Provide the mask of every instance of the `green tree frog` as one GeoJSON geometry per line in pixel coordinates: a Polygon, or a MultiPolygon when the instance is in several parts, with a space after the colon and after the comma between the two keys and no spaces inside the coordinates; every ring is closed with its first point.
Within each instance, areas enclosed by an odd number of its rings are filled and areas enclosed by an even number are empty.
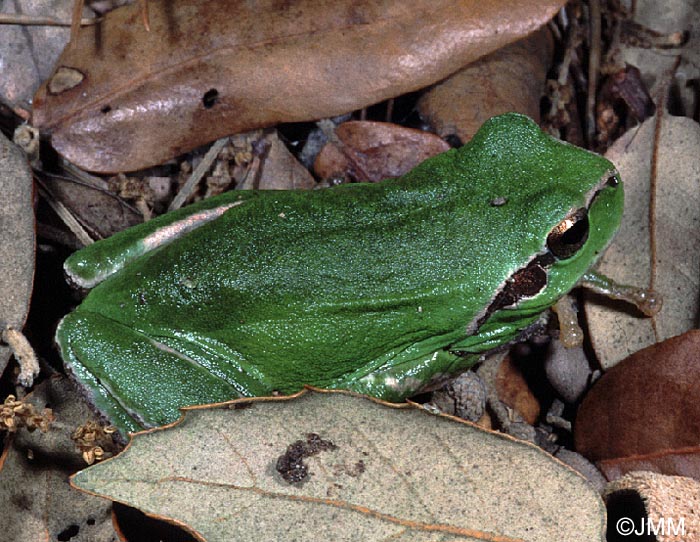
{"type": "Polygon", "coordinates": [[[529,117],[507,113],[487,121],[468,144],[429,159],[402,177],[375,184],[350,184],[314,191],[232,191],[157,218],[76,252],[64,263],[67,274],[76,284],[93,289],[78,308],[60,322],[56,338],[67,369],[88,392],[94,405],[124,433],[177,420],[181,406],[219,402],[238,397],[297,392],[305,385],[352,390],[396,402],[473,365],[486,353],[525,338],[542,320],[543,312],[581,281],[605,281],[589,271],[618,228],[623,210],[623,188],[615,167],[607,159],[545,135],[529,117]]]}

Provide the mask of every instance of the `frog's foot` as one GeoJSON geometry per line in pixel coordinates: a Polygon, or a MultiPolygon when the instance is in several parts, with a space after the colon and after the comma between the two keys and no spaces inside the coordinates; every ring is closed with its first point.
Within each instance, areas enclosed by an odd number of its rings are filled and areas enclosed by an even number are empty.
{"type": "Polygon", "coordinates": [[[404,359],[396,358],[391,360],[372,372],[361,376],[356,375],[344,380],[334,387],[351,390],[392,402],[401,402],[416,393],[437,387],[448,378],[471,367],[482,358],[477,354],[459,355],[447,350],[439,350],[429,355],[425,355],[412,358],[408,357],[404,359]]]}

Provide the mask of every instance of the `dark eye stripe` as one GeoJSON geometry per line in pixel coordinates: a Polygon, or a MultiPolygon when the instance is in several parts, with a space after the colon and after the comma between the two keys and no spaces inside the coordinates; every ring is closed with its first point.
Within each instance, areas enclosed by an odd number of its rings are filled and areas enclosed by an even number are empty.
{"type": "Polygon", "coordinates": [[[532,260],[528,265],[516,271],[506,281],[500,292],[496,295],[483,315],[477,323],[477,329],[494,313],[503,308],[517,304],[520,300],[534,296],[545,288],[547,283],[547,268],[551,266],[555,261],[553,256],[549,253],[545,253],[532,260]]]}

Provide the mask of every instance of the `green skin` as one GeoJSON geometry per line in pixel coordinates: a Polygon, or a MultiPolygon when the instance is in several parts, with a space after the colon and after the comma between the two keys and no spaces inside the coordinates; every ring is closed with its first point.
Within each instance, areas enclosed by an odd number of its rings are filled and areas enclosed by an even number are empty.
{"type": "Polygon", "coordinates": [[[540,320],[542,313],[576,285],[611,240],[620,223],[623,207],[622,183],[609,187],[604,181],[618,174],[612,164],[602,157],[549,137],[526,117],[510,113],[488,120],[468,144],[427,160],[403,177],[376,184],[350,184],[317,191],[233,191],[157,218],[81,250],[66,261],[66,272],[76,283],[91,286],[99,282],[78,308],[61,321],[56,335],[66,367],[89,393],[94,404],[124,433],[177,420],[180,406],[220,402],[231,398],[297,392],[304,384],[350,390],[398,402],[442,378],[470,367],[486,352],[517,340],[540,320]],[[573,256],[556,260],[547,269],[546,288],[510,306],[488,311],[491,302],[511,275],[547,250],[547,236],[572,210],[588,208],[589,238],[573,256]]]}

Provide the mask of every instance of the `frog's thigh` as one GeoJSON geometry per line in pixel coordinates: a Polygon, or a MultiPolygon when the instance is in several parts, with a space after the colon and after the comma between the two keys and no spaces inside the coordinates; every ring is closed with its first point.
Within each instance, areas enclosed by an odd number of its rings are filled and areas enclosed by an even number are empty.
{"type": "Polygon", "coordinates": [[[401,401],[419,391],[432,381],[441,379],[469,368],[479,359],[477,355],[459,356],[447,350],[441,349],[429,354],[409,356],[408,351],[386,363],[381,367],[353,381],[347,382],[347,388],[357,392],[381,398],[388,401],[401,401]]]}
{"type": "Polygon", "coordinates": [[[137,430],[144,426],[156,426],[175,421],[180,415],[178,407],[189,405],[218,402],[239,397],[234,387],[185,356],[124,325],[96,313],[77,310],[62,320],[57,331],[57,338],[68,369],[74,374],[81,385],[87,387],[94,397],[95,406],[106,414],[120,429],[137,430]]]}

